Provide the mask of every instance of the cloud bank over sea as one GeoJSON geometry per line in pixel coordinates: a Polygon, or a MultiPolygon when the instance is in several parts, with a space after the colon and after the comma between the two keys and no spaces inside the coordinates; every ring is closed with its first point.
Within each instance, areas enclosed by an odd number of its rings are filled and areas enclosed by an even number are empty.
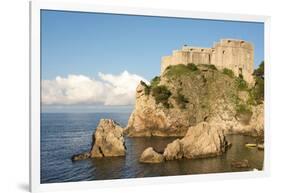
{"type": "Polygon", "coordinates": [[[99,73],[97,78],[80,75],[71,74],[66,77],[57,76],[54,80],[42,80],[42,104],[45,105],[103,105],[107,106],[124,105],[133,105],[135,102],[135,91],[138,84],[142,80],[148,83],[144,78],[136,74],[132,74],[125,70],[121,73],[117,75],[101,73],[99,73]]]}

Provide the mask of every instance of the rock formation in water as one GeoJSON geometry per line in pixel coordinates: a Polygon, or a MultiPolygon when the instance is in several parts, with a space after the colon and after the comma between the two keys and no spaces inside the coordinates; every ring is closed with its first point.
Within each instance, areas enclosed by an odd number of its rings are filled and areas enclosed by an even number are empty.
{"type": "Polygon", "coordinates": [[[226,151],[228,147],[228,143],[226,140],[223,130],[216,125],[211,125],[206,122],[202,122],[195,126],[190,127],[184,138],[178,139],[167,145],[164,151],[164,156],[165,160],[171,160],[184,158],[191,159],[196,158],[211,157],[220,155],[226,151]]]}
{"type": "Polygon", "coordinates": [[[145,149],[142,154],[139,160],[142,163],[160,163],[164,161],[164,159],[163,155],[160,155],[162,154],[156,152],[152,147],[148,147],[150,148],[145,149]]]}
{"type": "Polygon", "coordinates": [[[102,157],[121,156],[125,156],[126,150],[124,138],[123,133],[124,129],[115,122],[113,120],[107,119],[101,119],[97,128],[96,129],[94,137],[93,135],[93,140],[94,144],[90,153],[90,157],[102,157]]]}
{"type": "Polygon", "coordinates": [[[86,159],[90,158],[103,157],[124,156],[125,156],[126,152],[126,150],[124,138],[124,129],[118,124],[112,120],[108,119],[101,119],[97,127],[93,136],[93,141],[92,143],[93,145],[90,152],[88,152],[77,154],[72,156],[72,161],[77,161],[86,159]]]}
{"type": "MultiPolygon", "coordinates": [[[[198,65],[191,64],[187,65],[182,65],[170,66],[164,71],[160,77],[156,77],[151,81],[150,86],[141,81],[136,90],[136,102],[134,110],[130,116],[126,130],[127,135],[132,137],[145,136],[184,136],[191,126],[192,127],[202,122],[207,122],[212,125],[216,124],[227,133],[258,135],[263,134],[263,102],[256,102],[253,90],[242,77],[238,77],[234,76],[232,71],[228,69],[218,70],[214,65],[198,65]]],[[[175,142],[174,146],[177,146],[177,142],[175,142]]]]}

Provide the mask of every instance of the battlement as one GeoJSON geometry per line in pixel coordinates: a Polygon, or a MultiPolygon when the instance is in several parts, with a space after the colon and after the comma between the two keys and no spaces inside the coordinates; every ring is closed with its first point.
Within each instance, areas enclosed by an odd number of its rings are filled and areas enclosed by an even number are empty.
{"type": "Polygon", "coordinates": [[[236,76],[242,76],[249,83],[253,83],[253,77],[252,77],[254,62],[254,48],[252,44],[243,40],[229,39],[222,39],[218,42],[215,42],[213,48],[193,47],[185,45],[179,50],[174,50],[170,56],[166,56],[162,57],[161,64],[161,75],[168,66],[182,64],[187,65],[188,63],[201,64],[213,64],[219,69],[227,68],[232,70],[236,76]]]}
{"type": "Polygon", "coordinates": [[[240,48],[250,49],[253,50],[253,45],[250,43],[243,40],[229,39],[221,39],[220,41],[214,44],[214,47],[219,46],[231,47],[240,48]]]}

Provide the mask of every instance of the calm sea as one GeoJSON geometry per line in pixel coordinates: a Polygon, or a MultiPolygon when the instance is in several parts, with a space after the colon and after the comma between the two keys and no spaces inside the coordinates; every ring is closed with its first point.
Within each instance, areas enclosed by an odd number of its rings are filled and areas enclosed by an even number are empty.
{"type": "Polygon", "coordinates": [[[219,172],[226,172],[241,171],[246,169],[235,169],[231,168],[230,164],[232,160],[237,160],[248,159],[252,168],[262,169],[263,161],[263,151],[259,151],[255,148],[247,148],[243,145],[246,143],[254,142],[254,138],[250,137],[237,135],[233,136],[227,136],[227,138],[233,145],[231,149],[226,152],[223,156],[213,158],[190,160],[179,160],[169,161],[159,164],[142,164],[138,162],[139,157],[144,149],[150,146],[154,147],[158,151],[163,151],[166,145],[176,138],[163,138],[159,137],[145,138],[126,138],[127,153],[126,157],[121,157],[94,159],[72,162],[70,158],[74,154],[89,151],[91,147],[92,135],[98,123],[101,118],[109,118],[114,120],[125,126],[131,113],[41,113],[41,183],[50,183],[82,181],[132,178],[143,177],[164,176],[194,174],[199,174],[219,172]]]}

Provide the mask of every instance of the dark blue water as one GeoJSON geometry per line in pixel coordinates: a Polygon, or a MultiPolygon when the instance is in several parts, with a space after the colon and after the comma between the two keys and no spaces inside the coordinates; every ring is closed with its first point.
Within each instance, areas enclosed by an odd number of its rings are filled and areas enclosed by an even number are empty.
{"type": "Polygon", "coordinates": [[[142,177],[163,176],[223,172],[242,171],[246,169],[235,169],[231,168],[230,164],[232,160],[248,159],[252,168],[262,169],[263,161],[263,151],[259,151],[255,148],[245,148],[244,144],[254,142],[255,139],[251,137],[235,135],[226,137],[233,144],[232,148],[222,156],[214,158],[190,160],[179,160],[169,161],[159,164],[142,164],[137,161],[144,149],[151,146],[158,151],[163,151],[166,145],[176,138],[163,138],[159,137],[145,138],[126,138],[127,153],[125,157],[101,158],[72,162],[70,158],[74,154],[89,151],[91,147],[92,139],[92,135],[98,123],[101,118],[109,118],[114,120],[125,126],[127,123],[130,113],[41,113],[41,183],[67,182],[93,180],[118,179],[142,177]]]}

